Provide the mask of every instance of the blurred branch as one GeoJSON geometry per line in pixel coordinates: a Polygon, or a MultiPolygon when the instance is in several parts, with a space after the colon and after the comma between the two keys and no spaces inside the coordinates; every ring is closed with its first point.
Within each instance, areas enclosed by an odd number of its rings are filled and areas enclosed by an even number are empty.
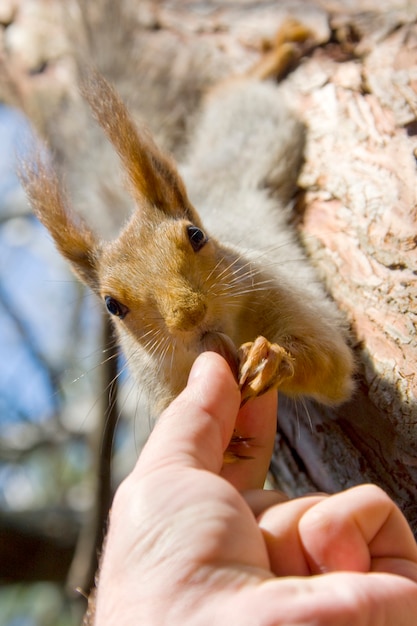
{"type": "Polygon", "coordinates": [[[0,52],[0,100],[11,106],[14,106],[26,113],[26,106],[25,99],[23,95],[24,91],[22,83],[17,78],[21,77],[21,72],[15,71],[15,64],[11,58],[7,54],[3,45],[1,45],[0,52]]]}
{"type": "Polygon", "coordinates": [[[95,485],[94,503],[86,522],[81,530],[74,557],[67,580],[67,587],[70,593],[79,588],[88,594],[94,584],[94,580],[104,537],[108,514],[112,500],[111,479],[111,466],[113,439],[119,415],[117,408],[118,376],[117,350],[112,340],[113,328],[107,314],[103,318],[102,343],[103,347],[111,346],[111,352],[103,364],[102,375],[102,391],[100,395],[102,405],[99,413],[101,418],[91,440],[91,447],[94,465],[95,485]]]}
{"type": "Polygon", "coordinates": [[[4,213],[0,214],[0,226],[8,222],[17,218],[29,218],[34,217],[29,206],[27,207],[19,204],[14,206],[10,213],[4,213]]]}
{"type": "Polygon", "coordinates": [[[13,322],[24,343],[25,346],[31,357],[37,362],[44,372],[51,390],[51,400],[55,402],[55,411],[59,406],[59,402],[55,399],[59,398],[58,392],[59,388],[58,382],[59,378],[58,373],[53,370],[36,344],[36,342],[23,320],[18,311],[13,305],[12,300],[5,291],[2,284],[0,282],[0,305],[13,322]]]}
{"type": "MultiPolygon", "coordinates": [[[[11,437],[2,437],[0,444],[0,461],[5,462],[19,464],[23,464],[29,456],[38,451],[46,455],[50,451],[55,451],[58,447],[62,447],[66,445],[70,442],[85,442],[85,437],[84,433],[71,433],[63,429],[57,430],[53,433],[45,433],[43,429],[33,424],[24,424],[19,431],[20,436],[19,447],[16,447],[11,437]],[[30,432],[25,432],[26,427],[30,432]]],[[[56,419],[53,424],[59,423],[56,419]]]]}
{"type": "Polygon", "coordinates": [[[45,581],[64,582],[70,565],[74,550],[77,531],[80,524],[78,517],[69,509],[43,509],[39,511],[26,511],[19,513],[0,513],[0,583],[28,582],[41,580],[45,581]]]}

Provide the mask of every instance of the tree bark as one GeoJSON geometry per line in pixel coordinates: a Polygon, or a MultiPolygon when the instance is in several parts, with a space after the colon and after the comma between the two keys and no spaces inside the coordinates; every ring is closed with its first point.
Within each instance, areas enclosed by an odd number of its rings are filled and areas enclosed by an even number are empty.
{"type": "Polygon", "coordinates": [[[319,49],[296,70],[288,81],[308,130],[306,161],[299,182],[304,192],[299,225],[304,244],[333,297],[346,313],[352,326],[358,363],[358,382],[356,394],[348,404],[331,413],[319,407],[309,407],[309,418],[299,418],[298,434],[294,431],[293,412],[281,415],[281,427],[306,466],[317,487],[332,491],[367,480],[380,484],[395,498],[417,531],[417,359],[416,338],[417,302],[416,107],[417,43],[416,8],[401,16],[377,14],[366,21],[363,35],[357,25],[360,16],[333,19],[333,41],[343,23],[342,33],[356,28],[357,44],[349,43],[347,55],[345,39],[319,49]]]}

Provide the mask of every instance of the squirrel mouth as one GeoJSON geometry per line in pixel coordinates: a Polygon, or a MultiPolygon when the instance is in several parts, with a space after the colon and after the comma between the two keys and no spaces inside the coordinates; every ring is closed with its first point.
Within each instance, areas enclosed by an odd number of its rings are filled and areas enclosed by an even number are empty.
{"type": "Polygon", "coordinates": [[[239,362],[237,349],[230,337],[222,332],[216,331],[209,331],[202,334],[200,342],[201,348],[201,352],[210,351],[218,353],[226,360],[236,379],[238,378],[239,362]]]}

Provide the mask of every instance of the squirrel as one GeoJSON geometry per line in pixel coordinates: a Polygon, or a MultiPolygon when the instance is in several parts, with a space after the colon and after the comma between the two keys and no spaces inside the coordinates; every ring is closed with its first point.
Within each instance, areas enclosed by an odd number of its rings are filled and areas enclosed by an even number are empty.
{"type": "Polygon", "coordinates": [[[81,89],[100,127],[118,152],[136,208],[114,241],[103,240],[73,209],[59,178],[45,151],[25,167],[23,185],[36,213],[77,275],[100,297],[111,316],[132,373],[148,391],[152,412],[156,417],[186,385],[188,374],[197,355],[206,349],[220,352],[228,361],[240,385],[243,402],[274,387],[291,396],[309,396],[331,406],[345,401],[352,392],[354,363],[341,313],[326,295],[290,224],[291,201],[302,160],[305,130],[286,104],[278,83],[267,79],[286,70],[296,43],[308,37],[302,27],[294,26],[289,37],[278,36],[275,48],[258,65],[244,75],[223,81],[206,94],[188,144],[186,160],[179,166],[158,148],[146,127],[137,127],[115,89],[98,73],[89,71],[81,89]]]}

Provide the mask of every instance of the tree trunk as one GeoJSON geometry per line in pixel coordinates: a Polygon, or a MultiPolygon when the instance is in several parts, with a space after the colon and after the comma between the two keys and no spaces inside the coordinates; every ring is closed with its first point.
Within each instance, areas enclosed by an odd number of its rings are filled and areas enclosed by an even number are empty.
{"type": "Polygon", "coordinates": [[[416,7],[409,14],[383,13],[386,8],[379,5],[380,14],[371,16],[355,15],[331,20],[334,42],[319,49],[296,70],[287,82],[308,129],[306,160],[299,182],[304,192],[299,217],[300,230],[305,245],[333,297],[346,313],[352,325],[358,363],[357,391],[351,402],[332,412],[317,406],[298,411],[298,424],[291,406],[281,413],[280,425],[289,444],[302,460],[312,481],[318,488],[331,491],[368,480],[382,485],[399,503],[416,531],[417,527],[417,363],[416,336],[417,306],[417,221],[416,184],[417,42],[416,7]],[[346,33],[355,33],[358,43],[346,41],[346,33]]]}

